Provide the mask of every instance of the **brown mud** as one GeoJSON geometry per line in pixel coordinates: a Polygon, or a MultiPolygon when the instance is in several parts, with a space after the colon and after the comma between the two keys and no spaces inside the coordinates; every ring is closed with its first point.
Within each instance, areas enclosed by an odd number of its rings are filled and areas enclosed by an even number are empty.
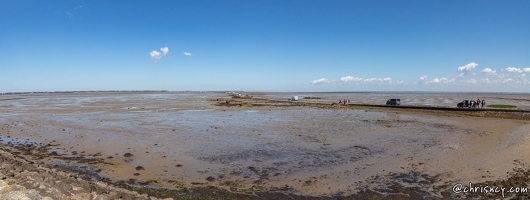
{"type": "MultiPolygon", "coordinates": [[[[491,109],[470,110],[421,106],[405,106],[395,107],[359,104],[340,105],[335,103],[294,101],[262,98],[225,98],[221,97],[202,102],[195,109],[174,117],[187,119],[172,126],[156,117],[152,121],[146,120],[153,116],[176,112],[183,108],[172,108],[170,103],[163,101],[145,108],[135,107],[133,103],[110,102],[83,104],[81,108],[65,107],[30,108],[31,115],[6,107],[0,109],[0,114],[10,112],[2,122],[0,172],[5,174],[4,180],[14,180],[25,188],[56,199],[96,198],[105,199],[146,199],[150,197],[184,199],[437,199],[476,198],[481,199],[502,198],[499,193],[475,193],[457,194],[450,191],[455,184],[472,182],[476,185],[499,185],[505,187],[529,186],[530,180],[528,143],[530,144],[528,111],[491,109]],[[198,112],[211,109],[213,121],[196,121],[191,112],[198,112]],[[90,130],[113,133],[108,135],[94,135],[90,130]],[[143,116],[139,120],[127,116],[143,116]],[[177,136],[166,134],[178,134],[178,140],[170,139],[177,136]],[[181,125],[191,123],[191,129],[181,125]],[[61,113],[69,118],[54,116],[61,113]],[[147,132],[153,132],[153,135],[143,136],[147,132]],[[138,114],[153,112],[157,115],[138,114]],[[123,124],[123,120],[136,122],[123,124]],[[188,137],[185,132],[195,133],[188,137]],[[211,146],[219,148],[212,152],[211,146]],[[155,133],[166,133],[160,136],[155,133]]],[[[528,198],[528,193],[507,194],[511,198],[528,198]]]]}

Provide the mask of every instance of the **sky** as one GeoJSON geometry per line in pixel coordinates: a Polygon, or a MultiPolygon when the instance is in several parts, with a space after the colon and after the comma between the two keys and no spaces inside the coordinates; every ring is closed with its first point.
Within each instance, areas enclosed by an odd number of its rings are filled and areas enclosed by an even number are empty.
{"type": "Polygon", "coordinates": [[[106,1],[56,0],[49,1],[33,0],[0,0],[0,92],[107,90],[231,91],[236,90],[274,92],[391,91],[504,92],[530,92],[530,0],[501,0],[396,1],[318,0],[183,0],[153,1],[119,0],[106,1]]]}

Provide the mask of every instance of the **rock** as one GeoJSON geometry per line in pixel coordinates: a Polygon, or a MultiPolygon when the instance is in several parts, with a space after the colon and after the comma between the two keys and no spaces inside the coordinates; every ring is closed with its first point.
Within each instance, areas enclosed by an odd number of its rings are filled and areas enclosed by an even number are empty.
{"type": "Polygon", "coordinates": [[[103,188],[106,188],[108,185],[106,183],[99,181],[97,183],[96,181],[96,186],[103,188]]]}
{"type": "Polygon", "coordinates": [[[124,157],[131,157],[134,155],[130,153],[126,153],[125,152],[124,157]]]}
{"type": "Polygon", "coordinates": [[[72,186],[72,188],[74,191],[83,190],[83,188],[81,187],[72,186]]]}
{"type": "Polygon", "coordinates": [[[134,169],[139,170],[145,170],[144,167],[140,166],[138,166],[134,169]]]}
{"type": "Polygon", "coordinates": [[[216,179],[215,178],[211,176],[210,176],[206,178],[207,181],[212,182],[216,179]]]}

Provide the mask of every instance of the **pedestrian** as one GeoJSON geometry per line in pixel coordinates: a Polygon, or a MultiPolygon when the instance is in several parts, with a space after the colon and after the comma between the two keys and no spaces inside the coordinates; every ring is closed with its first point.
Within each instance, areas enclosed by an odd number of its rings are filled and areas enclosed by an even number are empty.
{"type": "Polygon", "coordinates": [[[348,98],[348,101],[347,99],[349,105],[350,101],[348,98]]]}
{"type": "Polygon", "coordinates": [[[346,105],[346,99],[344,99],[343,102],[344,105],[346,105]]]}
{"type": "Polygon", "coordinates": [[[342,102],[342,100],[339,100],[339,104],[343,103],[342,102]]]}
{"type": "Polygon", "coordinates": [[[482,107],[484,107],[486,103],[485,100],[482,100],[482,107]]]}

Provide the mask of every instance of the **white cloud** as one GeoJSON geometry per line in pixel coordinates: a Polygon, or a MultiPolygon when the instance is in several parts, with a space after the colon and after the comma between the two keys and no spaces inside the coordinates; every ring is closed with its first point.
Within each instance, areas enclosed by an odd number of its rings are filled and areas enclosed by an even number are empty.
{"type": "Polygon", "coordinates": [[[473,84],[476,84],[478,81],[474,79],[470,79],[469,82],[473,84]]]}
{"type": "Polygon", "coordinates": [[[391,82],[392,79],[388,77],[386,78],[368,78],[363,80],[366,82],[376,82],[374,81],[383,82],[391,82]]]}
{"type": "Polygon", "coordinates": [[[368,78],[363,80],[366,82],[372,82],[377,81],[377,78],[368,78]]]}
{"type": "Polygon", "coordinates": [[[519,68],[512,67],[508,67],[504,69],[503,70],[503,71],[511,73],[521,73],[524,71],[519,68]]]}
{"type": "MultiPolygon", "coordinates": [[[[364,82],[368,83],[379,82],[388,82],[390,85],[392,82],[392,78],[388,77],[384,78],[363,78],[350,76],[340,77],[340,81],[344,83],[360,83],[364,82]]],[[[335,83],[338,81],[336,80],[330,80],[323,78],[319,78],[321,79],[314,80],[309,83],[313,84],[330,83],[335,83]]],[[[400,84],[404,82],[402,81],[398,83],[400,84]]]]}
{"type": "Polygon", "coordinates": [[[426,75],[421,77],[420,78],[419,84],[430,84],[432,83],[437,84],[441,84],[454,83],[457,81],[454,79],[449,79],[445,77],[441,78],[435,78],[429,81],[427,76],[426,75]]]}
{"type": "Polygon", "coordinates": [[[419,83],[417,84],[428,84],[428,77],[429,76],[425,75],[419,78],[421,80],[417,82],[419,83]]]}
{"type": "Polygon", "coordinates": [[[322,78],[315,80],[311,81],[311,84],[319,84],[329,82],[328,80],[324,78],[322,78]]]}
{"type": "Polygon", "coordinates": [[[496,75],[496,70],[492,70],[491,68],[486,68],[480,71],[482,72],[482,73],[486,75],[496,75]]]}
{"type": "Polygon", "coordinates": [[[463,77],[468,75],[474,68],[478,66],[478,64],[474,62],[472,62],[468,64],[463,66],[458,67],[458,72],[460,72],[460,73],[459,77],[463,77]]]}
{"type": "Polygon", "coordinates": [[[151,52],[150,53],[151,58],[155,60],[155,62],[159,60],[162,56],[161,53],[155,50],[154,50],[151,52]]]}
{"type": "Polygon", "coordinates": [[[71,18],[73,16],[70,12],[66,12],[66,15],[71,18]]]}
{"type": "Polygon", "coordinates": [[[347,76],[345,77],[341,77],[340,80],[341,81],[345,83],[352,82],[358,82],[363,80],[363,78],[355,77],[351,76],[347,76]]]}
{"type": "Polygon", "coordinates": [[[160,52],[155,50],[154,50],[149,53],[152,59],[156,62],[162,58],[162,57],[167,55],[169,51],[169,48],[167,47],[162,47],[160,52]]]}
{"type": "Polygon", "coordinates": [[[490,79],[488,78],[484,79],[481,79],[480,82],[482,83],[486,83],[487,84],[491,83],[490,79]]]}
{"type": "Polygon", "coordinates": [[[192,54],[188,52],[184,52],[182,53],[186,56],[192,56],[192,54]]]}
{"type": "Polygon", "coordinates": [[[74,10],[77,10],[83,8],[83,6],[82,5],[74,7],[74,10]]]}
{"type": "Polygon", "coordinates": [[[163,56],[167,55],[168,51],[169,53],[169,48],[167,47],[163,47],[160,49],[163,54],[163,56]]]}
{"type": "Polygon", "coordinates": [[[523,68],[523,70],[522,68],[523,72],[530,73],[530,68],[523,68]]]}
{"type": "Polygon", "coordinates": [[[444,77],[442,78],[435,78],[431,81],[429,82],[436,83],[442,83],[446,84],[449,83],[454,82],[454,79],[448,79],[444,77]]]}

